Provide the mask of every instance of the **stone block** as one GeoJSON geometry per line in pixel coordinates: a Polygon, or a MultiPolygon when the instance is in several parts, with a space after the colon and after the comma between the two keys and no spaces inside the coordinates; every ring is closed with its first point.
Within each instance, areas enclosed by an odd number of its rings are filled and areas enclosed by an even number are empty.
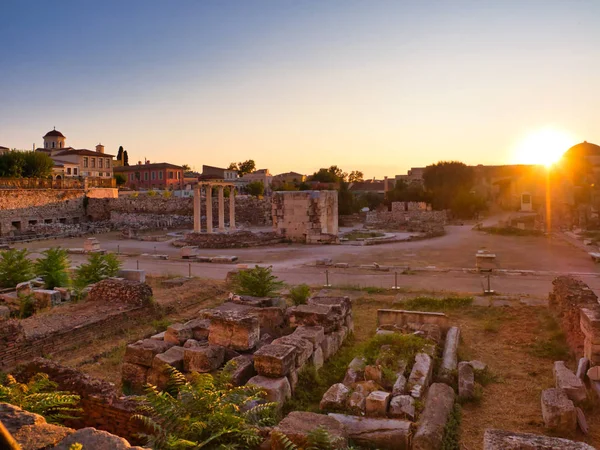
{"type": "MultiPolygon", "coordinates": [[[[339,449],[345,449],[348,445],[346,432],[342,424],[338,421],[328,416],[309,412],[293,411],[286,416],[275,428],[276,431],[288,437],[294,444],[300,448],[305,448],[309,440],[307,440],[309,433],[320,427],[324,428],[332,438],[331,442],[332,448],[339,449]]],[[[280,444],[273,439],[272,450],[281,450],[280,444]]]]}
{"type": "Polygon", "coordinates": [[[342,324],[344,318],[334,312],[332,306],[308,304],[306,305],[300,305],[288,309],[288,319],[291,327],[306,326],[322,326],[327,334],[337,330],[342,324]]]}
{"type": "Polygon", "coordinates": [[[254,366],[257,373],[264,376],[275,378],[286,376],[295,366],[295,356],[296,350],[294,347],[286,345],[270,344],[264,346],[254,354],[254,366]]]}
{"type": "Polygon", "coordinates": [[[451,327],[446,334],[442,360],[439,371],[439,376],[440,380],[448,384],[452,384],[452,374],[457,368],[458,361],[457,358],[457,352],[460,339],[460,329],[457,327],[451,327]]]}
{"type": "Polygon", "coordinates": [[[580,380],[585,381],[586,372],[588,371],[590,364],[590,362],[588,358],[583,357],[579,359],[578,364],[576,375],[580,380]]]}
{"type": "Polygon", "coordinates": [[[344,317],[351,312],[352,305],[350,300],[348,296],[338,297],[316,296],[308,299],[308,304],[315,305],[320,305],[327,306],[331,307],[333,312],[344,317]]]}
{"type": "Polygon", "coordinates": [[[70,301],[71,299],[71,289],[63,287],[55,287],[55,290],[60,293],[62,302],[70,301]]]}
{"type": "Polygon", "coordinates": [[[313,344],[309,341],[298,337],[293,335],[287,335],[274,340],[273,340],[271,344],[292,346],[296,349],[295,356],[295,367],[298,368],[303,366],[309,359],[313,353],[313,344]]]}
{"type": "Polygon", "coordinates": [[[357,415],[364,415],[366,408],[366,396],[364,393],[357,391],[353,391],[348,398],[347,402],[347,406],[348,412],[357,415]]]}
{"type": "Polygon", "coordinates": [[[206,345],[201,347],[197,346],[184,349],[184,370],[189,372],[194,371],[204,373],[213,371],[221,367],[224,361],[225,350],[223,347],[215,345],[206,345]]]}
{"type": "Polygon", "coordinates": [[[408,395],[399,395],[391,398],[390,402],[389,407],[388,415],[393,418],[398,418],[410,420],[415,420],[415,411],[414,398],[408,395]]]}
{"type": "Polygon", "coordinates": [[[40,308],[44,308],[50,306],[54,306],[60,304],[62,301],[62,297],[60,292],[56,290],[36,289],[32,291],[36,301],[36,305],[40,308]]]}
{"type": "Polygon", "coordinates": [[[468,363],[473,367],[474,371],[479,372],[485,371],[487,368],[487,364],[481,361],[475,360],[469,361],[470,362],[468,363]]]}
{"type": "Polygon", "coordinates": [[[391,393],[384,391],[372,391],[366,398],[366,415],[372,417],[385,417],[387,414],[387,412],[391,398],[391,393]]]}
{"type": "Polygon", "coordinates": [[[471,365],[467,362],[461,362],[458,366],[458,390],[459,398],[464,399],[470,399],[474,397],[475,391],[475,386],[474,371],[471,365]]]}
{"type": "Polygon", "coordinates": [[[366,360],[361,357],[355,357],[350,363],[346,372],[343,382],[345,385],[349,386],[357,382],[365,380],[365,374],[366,360]]]}
{"type": "Polygon", "coordinates": [[[323,354],[324,359],[325,361],[335,354],[335,343],[336,345],[335,338],[330,334],[326,334],[324,339],[322,343],[321,342],[321,347],[323,354]]]}
{"type": "Polygon", "coordinates": [[[116,277],[123,278],[126,280],[140,282],[145,283],[146,279],[146,275],[144,270],[126,269],[120,269],[116,277]]]}
{"type": "Polygon", "coordinates": [[[576,376],[576,374],[566,367],[564,361],[556,361],[553,368],[555,383],[555,387],[564,391],[569,399],[573,401],[576,405],[586,400],[587,396],[586,388],[582,380],[576,376]]]}
{"type": "Polygon", "coordinates": [[[420,417],[418,429],[413,438],[413,450],[430,450],[441,449],[444,432],[446,425],[454,406],[455,396],[453,389],[448,385],[441,383],[434,383],[429,390],[424,409],[420,417]]]}
{"type": "Polygon", "coordinates": [[[239,351],[248,351],[255,347],[260,338],[260,329],[259,320],[256,316],[233,313],[222,312],[211,315],[211,320],[208,339],[211,344],[224,346],[239,351]]]}
{"type": "Polygon", "coordinates": [[[378,327],[384,328],[389,327],[394,327],[402,328],[409,323],[420,324],[433,324],[437,325],[443,330],[447,330],[449,327],[449,319],[444,313],[397,310],[385,309],[380,309],[377,313],[378,327]]]}
{"type": "Polygon", "coordinates": [[[380,385],[383,385],[383,374],[382,370],[380,366],[371,365],[367,365],[364,370],[364,377],[366,381],[371,380],[380,385]]]}
{"type": "Polygon", "coordinates": [[[575,407],[573,403],[567,396],[563,390],[555,388],[543,390],[541,395],[542,415],[546,428],[547,428],[559,433],[571,433],[576,430],[577,422],[575,407]]]}
{"type": "Polygon", "coordinates": [[[249,355],[240,355],[228,361],[223,370],[228,373],[229,373],[232,384],[239,386],[246,384],[249,379],[256,375],[254,367],[253,357],[249,355]]]}
{"type": "Polygon", "coordinates": [[[345,318],[345,322],[344,323],[347,328],[349,333],[354,333],[354,323],[352,314],[348,314],[345,318]]]}
{"type": "Polygon", "coordinates": [[[418,399],[424,394],[431,381],[433,369],[433,361],[431,357],[424,353],[418,353],[415,357],[415,361],[408,380],[407,388],[411,396],[418,399]]]}
{"type": "Polygon", "coordinates": [[[183,259],[190,259],[195,257],[196,256],[197,248],[196,246],[185,246],[180,248],[180,257],[183,259]]]}
{"type": "Polygon", "coordinates": [[[322,398],[319,405],[321,410],[332,411],[343,411],[346,409],[346,405],[348,398],[350,394],[350,389],[342,383],[336,383],[329,388],[325,393],[322,398]]]}
{"type": "Polygon", "coordinates": [[[316,370],[319,370],[324,364],[324,359],[323,352],[321,348],[322,347],[317,347],[312,354],[309,360],[310,363],[314,366],[316,370]]]}
{"type": "Polygon", "coordinates": [[[553,450],[557,449],[564,450],[594,450],[594,447],[582,442],[577,442],[560,438],[527,433],[520,433],[501,430],[487,429],[484,434],[483,450],[553,450]]]}
{"type": "Polygon", "coordinates": [[[152,364],[152,368],[161,368],[167,365],[173,367],[179,371],[183,371],[184,352],[184,348],[179,346],[174,346],[170,348],[165,352],[155,355],[152,364]]]}
{"type": "Polygon", "coordinates": [[[86,427],[78,430],[68,436],[56,446],[51,448],[55,450],[70,450],[75,443],[81,444],[84,450],[90,449],[99,450],[142,450],[142,447],[132,447],[128,441],[123,438],[105,431],[90,427],[86,427]]]}
{"type": "Polygon", "coordinates": [[[210,321],[209,319],[192,319],[184,324],[184,327],[191,329],[192,333],[191,338],[200,341],[207,340],[209,335],[210,321]]]}
{"type": "Polygon", "coordinates": [[[8,320],[10,317],[10,309],[6,306],[0,306],[0,320],[8,320]]]}
{"type": "Polygon", "coordinates": [[[192,329],[184,324],[180,323],[176,323],[169,326],[165,333],[164,340],[174,345],[182,345],[189,339],[193,339],[193,334],[192,329]]]}
{"type": "Polygon", "coordinates": [[[286,376],[289,382],[291,388],[292,394],[293,395],[295,394],[295,390],[299,380],[298,373],[299,369],[294,368],[290,370],[290,371],[286,376]]]}
{"type": "Polygon", "coordinates": [[[412,431],[412,422],[403,420],[393,419],[375,418],[361,417],[342,414],[330,413],[329,416],[340,422],[344,427],[350,439],[357,444],[369,448],[376,448],[382,450],[411,450],[410,442],[412,431]]]}
{"type": "Polygon", "coordinates": [[[248,380],[247,384],[255,385],[262,389],[266,394],[266,400],[269,402],[274,402],[282,406],[287,399],[291,398],[291,388],[287,377],[273,378],[257,375],[248,380]]]}
{"type": "Polygon", "coordinates": [[[19,283],[16,286],[16,290],[17,294],[24,296],[28,295],[32,293],[33,287],[31,281],[27,281],[19,283]]]}
{"type": "Polygon", "coordinates": [[[135,392],[141,392],[143,387],[147,381],[147,376],[149,371],[149,367],[131,363],[123,362],[121,371],[123,384],[127,385],[135,392]]]}
{"type": "Polygon", "coordinates": [[[401,373],[400,373],[397,378],[392,388],[392,395],[394,396],[398,396],[404,394],[406,387],[407,381],[405,376],[401,373]]]}
{"type": "Polygon", "coordinates": [[[152,365],[155,355],[165,352],[174,345],[171,343],[154,339],[143,339],[127,346],[125,351],[124,362],[141,365],[147,367],[153,366],[152,365]]]}
{"type": "Polygon", "coordinates": [[[163,341],[166,333],[165,331],[158,333],[151,336],[150,339],[160,340],[163,341]]]}

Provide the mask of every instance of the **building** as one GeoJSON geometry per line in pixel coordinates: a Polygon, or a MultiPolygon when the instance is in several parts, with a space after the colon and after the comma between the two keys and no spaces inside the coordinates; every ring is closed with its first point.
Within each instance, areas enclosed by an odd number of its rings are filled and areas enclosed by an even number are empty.
{"type": "Polygon", "coordinates": [[[408,170],[406,175],[396,175],[395,178],[396,181],[403,181],[408,184],[415,182],[416,183],[423,183],[423,174],[426,168],[419,167],[415,168],[408,170]]]}
{"type": "Polygon", "coordinates": [[[11,150],[10,149],[6,147],[0,146],[0,155],[7,153],[11,150]]]}
{"type": "Polygon", "coordinates": [[[245,186],[249,184],[257,181],[262,182],[265,188],[265,192],[270,191],[271,186],[273,177],[270,173],[268,169],[260,169],[253,172],[245,174],[241,177],[242,184],[245,186]]]}
{"type": "Polygon", "coordinates": [[[286,173],[282,173],[272,177],[272,186],[282,186],[288,184],[294,185],[298,185],[306,181],[306,176],[302,174],[294,172],[288,172],[286,173]]]}
{"type": "Polygon", "coordinates": [[[349,191],[356,196],[367,194],[374,194],[384,197],[386,190],[386,182],[381,180],[368,180],[366,181],[352,182],[349,186],[349,191]]]}
{"type": "Polygon", "coordinates": [[[36,151],[46,153],[54,162],[53,174],[56,179],[74,177],[113,178],[113,162],[114,155],[106,154],[102,144],[96,145],[95,150],[81,149],[66,146],[66,138],[60,131],[53,129],[43,136],[44,144],[44,148],[37,148],[36,151]]]}
{"type": "Polygon", "coordinates": [[[114,169],[114,174],[121,174],[126,177],[126,182],[124,186],[134,189],[147,189],[170,190],[183,190],[185,185],[183,167],[167,163],[153,163],[147,162],[143,164],[140,161],[137,165],[116,167],[114,169]]]}
{"type": "Polygon", "coordinates": [[[238,179],[238,174],[236,170],[232,170],[228,169],[211,166],[203,165],[202,168],[202,173],[199,178],[201,180],[219,180],[232,181],[238,179]]]}

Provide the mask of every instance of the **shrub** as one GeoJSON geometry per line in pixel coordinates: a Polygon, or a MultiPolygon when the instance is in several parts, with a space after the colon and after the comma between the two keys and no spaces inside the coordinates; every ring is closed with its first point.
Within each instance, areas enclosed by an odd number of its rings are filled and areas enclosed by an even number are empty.
{"type": "Polygon", "coordinates": [[[31,316],[35,313],[36,305],[34,296],[32,294],[19,296],[19,318],[24,319],[31,316]]]}
{"type": "Polygon", "coordinates": [[[80,397],[71,393],[57,390],[58,385],[49,379],[47,374],[43,373],[38,373],[31,378],[27,384],[17,382],[13,376],[7,375],[0,379],[0,402],[4,402],[12,404],[30,412],[44,416],[48,422],[59,422],[64,419],[75,419],[80,410],[76,407],[79,402],[80,397]]]}
{"type": "Polygon", "coordinates": [[[148,191],[147,194],[149,197],[153,197],[157,195],[158,195],[158,193],[152,189],[148,191]]]}
{"type": "Polygon", "coordinates": [[[42,277],[44,281],[46,289],[53,289],[56,287],[60,287],[67,286],[70,282],[68,271],[70,264],[67,252],[66,250],[59,248],[51,248],[42,252],[43,257],[38,259],[35,264],[35,270],[37,275],[42,277]]]}
{"type": "Polygon", "coordinates": [[[134,419],[140,421],[151,434],[141,435],[146,438],[149,446],[156,450],[190,448],[253,448],[262,442],[258,427],[275,425],[275,403],[264,403],[251,407],[252,404],[263,399],[263,394],[258,387],[250,385],[233,387],[219,377],[215,378],[209,374],[192,372],[188,379],[174,368],[168,367],[169,381],[166,391],[161,392],[155,386],[147,385],[145,395],[141,397],[140,414],[135,415],[134,419]]]}
{"type": "Polygon", "coordinates": [[[29,280],[33,277],[33,264],[27,257],[29,252],[25,249],[20,250],[14,249],[0,252],[0,287],[7,288],[15,287],[19,283],[29,280]]]}
{"type": "Polygon", "coordinates": [[[235,275],[233,282],[236,292],[241,295],[246,295],[260,297],[271,297],[276,295],[279,290],[283,285],[283,282],[279,281],[272,273],[272,267],[261,267],[257,265],[254,269],[242,270],[235,275]]]}
{"type": "Polygon", "coordinates": [[[93,283],[100,281],[107,278],[116,276],[120,268],[121,263],[115,254],[111,254],[91,253],[87,263],[80,266],[76,269],[75,276],[75,283],[77,287],[81,288],[93,283]]]}
{"type": "Polygon", "coordinates": [[[167,199],[172,197],[173,194],[172,191],[165,190],[163,193],[163,198],[167,199]]]}
{"type": "Polygon", "coordinates": [[[460,405],[456,403],[445,426],[442,444],[442,450],[460,450],[460,427],[462,415],[462,411],[460,405]]]}
{"type": "Polygon", "coordinates": [[[301,284],[290,289],[289,294],[293,304],[297,306],[302,304],[306,304],[307,301],[310,295],[310,287],[305,284],[301,284]]]}
{"type": "Polygon", "coordinates": [[[396,334],[385,334],[375,336],[363,344],[362,353],[368,364],[374,364],[378,359],[381,366],[395,370],[399,360],[406,360],[408,364],[407,368],[411,366],[416,354],[421,351],[427,341],[419,336],[412,335],[396,334]],[[389,346],[385,352],[380,351],[383,345],[389,346]]]}
{"type": "MultiPolygon", "coordinates": [[[[321,426],[307,433],[306,446],[302,447],[299,447],[295,444],[284,434],[278,431],[273,432],[274,437],[283,449],[288,450],[332,450],[339,449],[339,438],[332,435],[328,430],[321,426]]],[[[344,450],[350,449],[350,447],[345,447],[344,450]]]]}

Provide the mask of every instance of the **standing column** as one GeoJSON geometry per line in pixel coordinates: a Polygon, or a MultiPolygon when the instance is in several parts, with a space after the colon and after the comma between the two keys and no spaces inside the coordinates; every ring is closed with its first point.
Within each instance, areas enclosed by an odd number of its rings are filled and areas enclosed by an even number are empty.
{"type": "Polygon", "coordinates": [[[207,229],[207,233],[213,233],[213,226],[212,203],[212,186],[210,185],[206,185],[206,211],[207,229]]]}
{"type": "Polygon", "coordinates": [[[235,187],[231,185],[230,189],[229,200],[230,204],[229,209],[229,219],[230,225],[229,227],[230,231],[234,231],[236,226],[235,223],[235,187]]]}
{"type": "Polygon", "coordinates": [[[219,184],[218,189],[218,228],[219,232],[224,232],[225,230],[224,213],[224,186],[219,184]]]}
{"type": "Polygon", "coordinates": [[[201,233],[201,190],[199,186],[194,186],[194,193],[193,204],[194,232],[196,233],[201,233]]]}

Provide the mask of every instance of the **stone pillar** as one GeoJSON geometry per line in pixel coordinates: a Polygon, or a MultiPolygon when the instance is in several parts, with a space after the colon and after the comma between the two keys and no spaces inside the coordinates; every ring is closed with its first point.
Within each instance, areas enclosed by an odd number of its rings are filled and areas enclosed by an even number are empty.
{"type": "Polygon", "coordinates": [[[235,223],[235,187],[231,185],[230,189],[229,200],[230,204],[229,209],[229,219],[230,225],[229,227],[230,231],[234,231],[236,226],[235,223]]]}
{"type": "Polygon", "coordinates": [[[201,233],[201,188],[197,185],[194,189],[193,207],[194,229],[194,233],[201,233]]]}
{"type": "Polygon", "coordinates": [[[218,228],[219,232],[224,232],[225,230],[224,211],[224,186],[219,184],[218,189],[218,228]]]}
{"type": "Polygon", "coordinates": [[[210,185],[206,185],[206,211],[207,229],[207,233],[212,233],[213,231],[213,226],[212,203],[212,186],[210,185]]]}

